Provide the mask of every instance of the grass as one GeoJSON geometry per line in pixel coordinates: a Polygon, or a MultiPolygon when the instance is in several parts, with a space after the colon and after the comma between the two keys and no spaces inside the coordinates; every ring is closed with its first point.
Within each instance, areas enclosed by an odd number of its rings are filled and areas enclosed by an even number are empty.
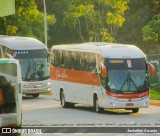
{"type": "Polygon", "coordinates": [[[150,97],[151,99],[160,100],[160,91],[150,90],[150,97]]]}

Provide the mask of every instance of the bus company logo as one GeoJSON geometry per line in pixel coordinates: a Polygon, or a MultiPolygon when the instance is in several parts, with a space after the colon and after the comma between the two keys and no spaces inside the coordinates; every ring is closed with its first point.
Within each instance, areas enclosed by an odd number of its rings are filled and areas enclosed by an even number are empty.
{"type": "Polygon", "coordinates": [[[64,78],[68,78],[68,75],[66,74],[66,70],[64,70],[61,72],[60,73],[57,69],[56,71],[55,74],[56,75],[56,79],[61,78],[62,78],[63,81],[64,78]]]}

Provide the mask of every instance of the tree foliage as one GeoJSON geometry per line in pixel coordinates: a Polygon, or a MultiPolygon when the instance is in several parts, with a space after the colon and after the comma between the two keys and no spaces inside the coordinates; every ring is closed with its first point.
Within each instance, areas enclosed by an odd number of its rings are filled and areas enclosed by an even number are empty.
{"type": "MultiPolygon", "coordinates": [[[[8,16],[0,18],[1,24],[1,29],[0,34],[13,35],[28,36],[35,37],[42,41],[44,41],[44,21],[43,21],[44,16],[43,12],[41,12],[37,9],[37,5],[36,5],[34,0],[15,0],[16,5],[16,11],[15,15],[8,16]]],[[[47,15],[47,22],[48,28],[51,24],[52,26],[55,22],[55,18],[54,15],[47,15]]]]}
{"type": "MultiPolygon", "coordinates": [[[[67,43],[72,43],[90,41],[104,41],[125,43],[138,45],[142,50],[147,52],[151,50],[156,50],[153,46],[160,41],[160,0],[95,0],[46,0],[47,15],[48,37],[48,42],[50,47],[54,44],[67,43]]],[[[9,16],[0,18],[0,34],[27,36],[36,37],[42,41],[44,41],[44,27],[43,0],[16,0],[16,14],[9,16]]]]}
{"type": "Polygon", "coordinates": [[[125,20],[124,15],[123,17],[124,13],[128,8],[127,4],[130,0],[75,0],[69,0],[68,3],[68,9],[64,14],[64,22],[66,26],[70,28],[75,29],[78,34],[83,42],[86,41],[108,41],[113,42],[117,32],[118,28],[121,27],[125,20]]]}
{"type": "Polygon", "coordinates": [[[149,40],[153,41],[157,41],[155,42],[159,41],[160,37],[160,15],[156,15],[152,18],[154,19],[150,21],[148,25],[147,25],[142,29],[143,35],[144,42],[145,41],[149,41],[149,40]]]}
{"type": "Polygon", "coordinates": [[[143,36],[143,40],[146,41],[151,41],[160,42],[160,14],[159,16],[160,8],[160,1],[158,0],[153,0],[153,9],[155,12],[156,13],[153,17],[151,21],[149,21],[147,25],[142,28],[143,36]]]}

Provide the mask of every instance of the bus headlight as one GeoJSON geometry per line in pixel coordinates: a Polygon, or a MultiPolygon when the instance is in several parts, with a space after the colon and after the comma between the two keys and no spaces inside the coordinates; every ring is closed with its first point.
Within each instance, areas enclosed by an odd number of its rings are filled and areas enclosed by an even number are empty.
{"type": "Polygon", "coordinates": [[[114,108],[115,104],[113,103],[110,103],[114,108]]]}
{"type": "Polygon", "coordinates": [[[51,84],[52,83],[48,82],[47,85],[50,86],[51,84]]]}
{"type": "Polygon", "coordinates": [[[150,103],[146,102],[145,101],[144,106],[148,106],[149,104],[150,103]]]}

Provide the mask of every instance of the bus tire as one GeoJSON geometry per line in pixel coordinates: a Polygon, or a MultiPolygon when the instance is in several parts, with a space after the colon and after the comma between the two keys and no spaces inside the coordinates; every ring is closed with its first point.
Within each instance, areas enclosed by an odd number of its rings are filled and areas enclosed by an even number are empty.
{"type": "Polygon", "coordinates": [[[94,99],[94,108],[97,113],[102,113],[104,110],[104,108],[101,108],[99,105],[99,101],[97,96],[95,96],[94,99]]]}
{"type": "Polygon", "coordinates": [[[31,95],[35,98],[39,97],[39,94],[33,94],[31,95]]]}
{"type": "Polygon", "coordinates": [[[75,105],[71,105],[73,104],[65,101],[65,96],[64,91],[61,91],[60,96],[61,104],[63,108],[68,108],[72,106],[73,106],[75,105]]]}
{"type": "Polygon", "coordinates": [[[139,110],[139,108],[136,108],[132,109],[133,114],[134,113],[137,113],[139,110]]]}

